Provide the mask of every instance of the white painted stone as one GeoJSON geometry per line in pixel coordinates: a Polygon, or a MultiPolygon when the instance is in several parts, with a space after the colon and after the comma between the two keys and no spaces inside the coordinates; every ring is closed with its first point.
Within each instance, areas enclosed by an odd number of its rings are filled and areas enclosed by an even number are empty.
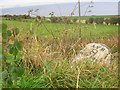
{"type": "Polygon", "coordinates": [[[72,62],[74,63],[74,62],[78,63],[76,62],[81,61],[88,59],[93,60],[93,62],[97,62],[95,61],[106,63],[110,63],[111,56],[110,49],[109,47],[103,44],[99,43],[90,43],[88,44],[80,51],[78,55],[76,55],[72,62]]]}

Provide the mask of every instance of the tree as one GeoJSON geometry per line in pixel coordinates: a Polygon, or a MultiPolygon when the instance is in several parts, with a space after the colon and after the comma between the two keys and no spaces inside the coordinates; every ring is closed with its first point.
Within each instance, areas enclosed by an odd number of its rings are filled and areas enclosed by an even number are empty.
{"type": "Polygon", "coordinates": [[[94,18],[94,22],[98,24],[103,24],[104,18],[94,18]]]}
{"type": "Polygon", "coordinates": [[[118,18],[116,17],[114,17],[110,19],[110,23],[113,24],[117,24],[118,22],[118,18]]]}
{"type": "Polygon", "coordinates": [[[94,18],[90,18],[88,21],[90,21],[88,22],[92,24],[94,22],[94,18]]]}
{"type": "Polygon", "coordinates": [[[57,17],[57,22],[60,23],[63,21],[61,17],[57,17]]]}
{"type": "Polygon", "coordinates": [[[85,23],[88,24],[89,24],[89,20],[86,20],[85,23]]]}
{"type": "Polygon", "coordinates": [[[103,24],[104,20],[104,18],[99,18],[99,24],[103,24]]]}
{"type": "Polygon", "coordinates": [[[108,19],[105,19],[105,23],[108,25],[110,23],[110,19],[106,18],[108,19]]]}
{"type": "Polygon", "coordinates": [[[118,16],[118,23],[120,26],[120,16],[118,16]]]}
{"type": "Polygon", "coordinates": [[[73,22],[76,22],[78,20],[75,18],[74,17],[73,22]]]}

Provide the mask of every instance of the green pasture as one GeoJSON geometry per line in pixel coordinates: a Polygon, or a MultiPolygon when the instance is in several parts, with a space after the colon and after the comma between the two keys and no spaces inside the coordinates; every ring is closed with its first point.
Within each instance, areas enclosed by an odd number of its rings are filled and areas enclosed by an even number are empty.
{"type": "Polygon", "coordinates": [[[74,19],[75,18],[79,19],[86,20],[90,18],[107,18],[118,17],[115,15],[109,15],[103,16],[105,15],[101,16],[96,16],[92,15],[94,16],[80,16],[82,17],[76,16],[69,16],[70,19],[74,19]]]}
{"type": "Polygon", "coordinates": [[[70,36],[74,37],[77,36],[81,36],[83,38],[87,38],[94,37],[92,38],[97,37],[95,38],[100,37],[108,37],[108,38],[112,36],[110,35],[114,36],[112,35],[117,36],[118,34],[118,26],[110,25],[98,25],[94,26],[93,24],[81,24],[81,25],[78,23],[58,23],[44,22],[38,25],[39,24],[33,21],[34,22],[27,22],[13,21],[9,21],[3,20],[3,23],[7,24],[9,28],[9,29],[13,27],[18,27],[23,35],[25,35],[30,29],[31,27],[32,29],[32,30],[36,35],[41,36],[52,37],[50,36],[54,35],[54,37],[59,37],[66,33],[67,31],[66,37],[67,35],[70,36]],[[81,34],[79,33],[80,31],[80,26],[81,28],[81,34]]]}

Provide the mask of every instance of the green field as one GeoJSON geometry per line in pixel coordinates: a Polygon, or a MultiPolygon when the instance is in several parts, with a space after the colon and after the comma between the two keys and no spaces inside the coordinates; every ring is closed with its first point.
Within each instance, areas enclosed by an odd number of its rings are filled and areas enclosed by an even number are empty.
{"type": "MultiPolygon", "coordinates": [[[[20,77],[19,76],[14,84],[10,83],[6,85],[5,86],[3,82],[3,87],[16,88],[72,88],[104,88],[118,88],[118,83],[117,60],[115,57],[112,61],[111,67],[107,67],[106,65],[97,64],[95,63],[91,63],[89,60],[86,62],[76,64],[72,69],[70,63],[71,57],[78,53],[81,48],[86,44],[92,42],[104,43],[105,44],[111,48],[112,53],[116,52],[118,49],[118,39],[118,26],[110,25],[100,25],[100,24],[95,26],[91,24],[87,24],[71,23],[70,24],[64,23],[58,23],[44,22],[40,24],[37,23],[33,21],[31,22],[10,21],[3,19],[3,23],[7,24],[8,28],[6,29],[11,30],[15,27],[18,27],[20,31],[20,35],[17,38],[23,42],[23,46],[24,50],[21,51],[20,55],[16,58],[21,58],[20,65],[25,68],[24,74],[20,77]],[[78,42],[80,36],[82,39],[78,42]],[[20,57],[21,53],[24,56],[20,57]],[[81,29],[81,34],[80,31],[80,27],[81,29]],[[37,36],[37,40],[35,39],[37,36]]],[[[7,54],[7,59],[9,62],[13,62],[14,60],[13,56],[9,54],[7,54]]],[[[85,18],[87,17],[83,17],[83,19],[85,18]]],[[[105,17],[107,16],[102,16],[105,17]]]]}
{"type": "MultiPolygon", "coordinates": [[[[81,16],[80,19],[82,20],[86,20],[90,18],[107,18],[118,17],[115,15],[107,15],[105,16],[81,16]]],[[[75,18],[79,19],[79,17],[77,16],[72,16],[68,18],[73,19],[75,18]]]]}
{"type": "MultiPolygon", "coordinates": [[[[55,37],[57,37],[61,34],[58,33],[58,31],[62,30],[60,31],[65,31],[65,30],[71,35],[76,36],[74,35],[79,35],[80,25],[78,23],[68,24],[53,23],[49,23],[45,22],[44,23],[39,25],[39,27],[35,22],[27,22],[11,21],[5,21],[4,19],[3,23],[7,23],[8,27],[17,27],[21,29],[21,33],[24,34],[25,34],[30,30],[31,24],[32,23],[32,27],[33,31],[36,35],[51,36],[51,33],[53,33],[55,37]]],[[[81,27],[81,33],[83,38],[86,37],[97,37],[101,36],[106,37],[111,37],[111,35],[115,35],[115,37],[118,33],[118,26],[109,25],[111,26],[105,25],[96,25],[96,29],[94,26],[95,25],[88,24],[90,25],[82,24],[81,27]]]]}

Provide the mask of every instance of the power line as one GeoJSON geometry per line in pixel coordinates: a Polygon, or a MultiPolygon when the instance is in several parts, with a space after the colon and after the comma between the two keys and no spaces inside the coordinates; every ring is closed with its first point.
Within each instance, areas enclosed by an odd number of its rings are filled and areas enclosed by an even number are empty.
{"type": "MultiPolygon", "coordinates": [[[[75,14],[73,13],[79,8],[78,3],[76,3],[74,8],[71,13],[75,14]]],[[[82,7],[88,5],[90,3],[86,3],[82,5],[79,6],[82,7]]],[[[72,15],[71,14],[71,16],[72,16],[72,15]]]]}
{"type": "Polygon", "coordinates": [[[76,3],[74,8],[71,13],[71,17],[74,13],[74,12],[78,7],[77,8],[77,3],[76,3]]]}
{"type": "Polygon", "coordinates": [[[87,12],[91,12],[91,10],[88,11],[88,9],[93,7],[92,4],[94,4],[93,0],[89,3],[89,4],[87,8],[86,9],[84,16],[86,16],[87,12]]]}

